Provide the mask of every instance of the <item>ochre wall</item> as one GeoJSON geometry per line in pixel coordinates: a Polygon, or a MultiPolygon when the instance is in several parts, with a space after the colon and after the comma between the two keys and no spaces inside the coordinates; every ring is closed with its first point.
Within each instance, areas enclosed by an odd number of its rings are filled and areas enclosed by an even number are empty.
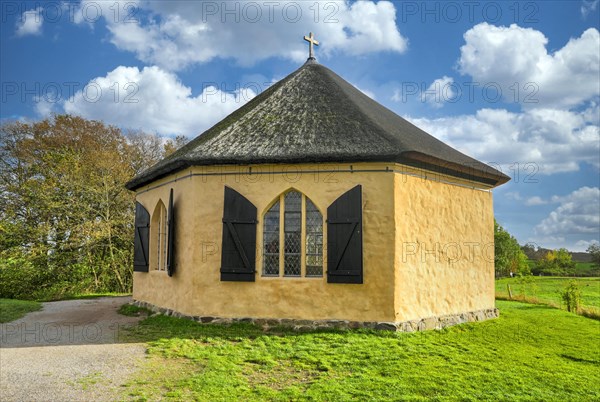
{"type": "MultiPolygon", "coordinates": [[[[176,247],[177,272],[171,279],[164,272],[134,273],[134,299],[175,310],[185,314],[200,316],[309,319],[341,319],[357,321],[393,321],[395,316],[394,305],[394,255],[395,251],[394,210],[394,174],[390,172],[340,172],[351,169],[349,165],[319,165],[274,166],[253,166],[253,175],[246,174],[248,167],[195,167],[168,177],[139,190],[137,198],[151,214],[160,198],[167,204],[170,188],[174,188],[174,199],[177,212],[176,247]],[[325,221],[327,208],[336,198],[359,183],[363,191],[363,238],[364,284],[328,284],[326,277],[326,250],[324,254],[325,265],[323,278],[262,278],[262,216],[275,198],[292,187],[308,196],[322,212],[325,221]],[[220,282],[220,275],[223,196],[225,184],[234,189],[251,201],[258,208],[256,275],[256,282],[220,282]],[[316,174],[311,171],[337,169],[335,173],[316,174]],[[222,175],[227,172],[244,172],[238,175],[222,175]],[[256,174],[282,171],[288,174],[256,174]],[[190,172],[204,176],[189,176],[190,172]],[[292,173],[300,169],[302,173],[292,173]],[[177,178],[176,182],[166,183],[177,178]]],[[[386,164],[354,164],[352,169],[386,169],[386,164]]],[[[326,242],[326,223],[323,236],[326,242]]]]}
{"type": "MultiPolygon", "coordinates": [[[[393,164],[363,163],[350,166],[341,164],[252,166],[253,175],[247,175],[249,166],[195,167],[170,176],[139,189],[137,199],[152,213],[160,199],[166,204],[172,187],[177,212],[176,247],[177,273],[170,279],[165,272],[134,273],[134,299],[195,316],[347,320],[358,321],[401,321],[494,308],[493,255],[493,216],[491,192],[473,188],[473,183],[393,164]],[[326,278],[326,249],[324,255],[324,274],[322,278],[262,278],[262,216],[277,196],[293,187],[308,196],[322,212],[325,221],[327,208],[336,198],[360,183],[363,191],[363,238],[364,284],[328,284],[326,278]],[[256,282],[220,282],[220,275],[223,198],[225,184],[250,200],[258,208],[256,282]],[[334,173],[313,173],[326,170],[338,170],[334,173]],[[357,170],[379,170],[375,172],[361,172],[357,170]]],[[[326,223],[324,237],[326,247],[326,223]]]]}
{"type": "Polygon", "coordinates": [[[395,276],[396,286],[395,308],[397,321],[405,321],[420,318],[472,311],[494,307],[494,267],[493,210],[491,191],[469,188],[467,182],[450,184],[444,181],[452,179],[439,175],[426,179],[398,173],[394,173],[396,244],[395,276]]]}

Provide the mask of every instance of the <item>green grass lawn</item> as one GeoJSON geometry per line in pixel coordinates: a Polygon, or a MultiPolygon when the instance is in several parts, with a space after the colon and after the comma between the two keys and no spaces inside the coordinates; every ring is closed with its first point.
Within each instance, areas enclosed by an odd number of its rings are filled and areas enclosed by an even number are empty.
{"type": "Polygon", "coordinates": [[[24,316],[28,313],[34,311],[40,310],[42,306],[41,303],[34,301],[27,301],[7,299],[0,299],[0,323],[4,323],[16,320],[24,316]]]}
{"type": "Polygon", "coordinates": [[[223,400],[401,400],[580,400],[600,400],[600,322],[546,306],[504,301],[497,301],[501,314],[499,319],[457,326],[438,331],[408,334],[365,330],[297,333],[279,328],[266,333],[254,326],[241,324],[229,326],[207,325],[160,315],[151,317],[124,334],[128,341],[149,341],[148,359],[135,378],[128,383],[124,399],[155,400],[159,399],[216,401],[223,400]]]}
{"type": "Polygon", "coordinates": [[[545,303],[560,307],[562,302],[559,292],[572,280],[576,281],[581,291],[583,306],[600,313],[600,278],[575,278],[553,277],[539,277],[533,276],[525,279],[519,278],[504,278],[496,281],[496,296],[503,299],[509,299],[507,285],[511,286],[513,297],[519,299],[523,299],[545,303]]]}

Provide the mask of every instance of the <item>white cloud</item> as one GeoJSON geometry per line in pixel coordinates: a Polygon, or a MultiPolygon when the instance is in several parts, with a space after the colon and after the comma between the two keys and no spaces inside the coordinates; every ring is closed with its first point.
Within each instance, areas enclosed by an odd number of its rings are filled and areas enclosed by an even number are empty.
{"type": "Polygon", "coordinates": [[[507,192],[503,195],[505,195],[505,197],[511,200],[520,201],[523,199],[519,192],[507,192]]]}
{"type": "MultiPolygon", "coordinates": [[[[113,19],[114,10],[106,10],[106,20],[111,42],[120,49],[134,53],[141,61],[169,70],[179,70],[193,64],[208,62],[216,58],[232,59],[242,65],[249,65],[271,57],[281,57],[300,62],[307,58],[307,44],[302,39],[310,30],[321,43],[317,51],[317,56],[329,56],[338,52],[354,55],[362,55],[380,51],[404,52],[408,42],[399,32],[395,22],[396,12],[394,5],[387,1],[362,1],[356,2],[334,1],[325,3],[288,1],[278,2],[185,2],[144,1],[138,3],[139,10],[133,23],[113,19]]],[[[83,0],[81,10],[92,1],[83,0]]]]}
{"type": "Polygon", "coordinates": [[[547,204],[547,201],[543,200],[541,197],[537,196],[532,196],[534,197],[530,197],[525,201],[525,205],[528,206],[536,206],[543,205],[547,204]]]}
{"type": "Polygon", "coordinates": [[[579,250],[583,251],[587,250],[587,248],[593,244],[599,244],[600,242],[596,240],[586,241],[588,240],[580,240],[575,243],[575,250],[579,250]]]}
{"type": "Polygon", "coordinates": [[[526,243],[535,245],[537,247],[541,247],[549,249],[567,248],[568,250],[575,251],[572,246],[568,244],[570,241],[563,236],[544,236],[542,237],[538,236],[536,237],[531,237],[527,239],[526,243]]]}
{"type": "MultiPolygon", "coordinates": [[[[504,194],[507,199],[517,201],[525,201],[522,203],[526,206],[535,206],[544,205],[549,203],[549,201],[545,200],[539,196],[534,196],[525,198],[518,192],[508,192],[504,194]]],[[[552,202],[557,202],[556,200],[552,202]]]]}
{"type": "Polygon", "coordinates": [[[600,34],[596,28],[589,28],[578,38],[572,38],[565,46],[553,53],[549,53],[546,47],[548,40],[543,33],[531,28],[523,28],[515,24],[497,27],[484,22],[473,27],[464,34],[465,44],[461,48],[461,54],[458,64],[459,72],[470,75],[481,85],[494,83],[499,85],[506,100],[517,100],[525,107],[572,107],[600,96],[598,81],[600,74],[600,34]]]}
{"type": "Polygon", "coordinates": [[[595,11],[597,7],[599,0],[582,0],[582,4],[580,9],[582,17],[585,18],[591,13],[595,11]]]}
{"type": "Polygon", "coordinates": [[[34,97],[34,107],[35,111],[40,117],[44,118],[49,116],[56,111],[57,102],[52,102],[47,100],[43,97],[34,97]]]}
{"type": "MultiPolygon", "coordinates": [[[[456,99],[457,93],[454,89],[454,81],[452,77],[444,76],[441,78],[434,80],[427,90],[421,93],[421,101],[429,103],[433,108],[442,108],[445,102],[451,102],[456,99]]],[[[394,98],[398,98],[397,94],[394,92],[394,98]]]]}
{"type": "MultiPolygon", "coordinates": [[[[230,93],[211,86],[203,89],[202,93],[194,97],[190,88],[183,85],[175,74],[163,70],[155,66],[142,68],[120,66],[103,76],[90,81],[83,90],[76,92],[74,96],[65,101],[61,105],[65,112],[103,121],[114,125],[167,135],[182,134],[188,136],[196,136],[242,105],[256,95],[251,89],[241,89],[234,93],[230,93]]],[[[51,109],[44,105],[38,105],[37,108],[40,113],[51,109]]]]}
{"type": "Polygon", "coordinates": [[[592,188],[588,187],[581,187],[581,188],[562,198],[560,205],[535,227],[535,234],[550,236],[559,234],[563,235],[568,234],[598,234],[600,231],[600,189],[597,187],[592,188]]]}
{"type": "Polygon", "coordinates": [[[415,124],[436,137],[463,152],[480,160],[501,168],[503,172],[512,176],[512,172],[517,166],[512,164],[517,163],[521,179],[529,182],[536,179],[539,174],[549,174],[560,172],[578,171],[581,163],[585,162],[600,168],[600,130],[598,119],[600,112],[598,105],[592,105],[589,109],[579,112],[550,109],[536,109],[518,113],[511,112],[504,109],[481,109],[474,115],[451,116],[434,119],[421,118],[409,119],[415,124]]]}
{"type": "Polygon", "coordinates": [[[16,35],[22,37],[20,36],[33,35],[37,35],[41,34],[41,31],[44,20],[42,12],[43,11],[42,7],[37,7],[37,8],[23,12],[21,16],[21,19],[17,21],[16,26],[16,35]]]}

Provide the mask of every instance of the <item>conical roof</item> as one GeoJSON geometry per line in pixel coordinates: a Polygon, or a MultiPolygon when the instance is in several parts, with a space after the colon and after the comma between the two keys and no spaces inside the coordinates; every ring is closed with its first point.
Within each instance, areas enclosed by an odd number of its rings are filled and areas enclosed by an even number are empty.
{"type": "Polygon", "coordinates": [[[313,59],[309,59],[303,66],[256,97],[171,155],[132,179],[125,187],[134,190],[155,180],[190,166],[201,165],[343,162],[396,162],[495,186],[508,181],[509,177],[495,169],[460,152],[438,140],[367,96],[329,69],[319,64],[313,59]]]}

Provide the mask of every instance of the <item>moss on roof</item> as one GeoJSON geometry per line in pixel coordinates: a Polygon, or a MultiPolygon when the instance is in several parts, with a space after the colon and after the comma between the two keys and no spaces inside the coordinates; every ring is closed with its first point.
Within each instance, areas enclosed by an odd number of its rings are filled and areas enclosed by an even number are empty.
{"type": "Polygon", "coordinates": [[[433,137],[370,98],[327,68],[309,59],[303,66],[256,97],[171,155],[137,176],[126,185],[127,189],[134,190],[162,177],[190,166],[201,165],[342,162],[397,162],[477,181],[490,185],[498,185],[510,180],[507,176],[489,166],[463,154],[433,137]]]}

